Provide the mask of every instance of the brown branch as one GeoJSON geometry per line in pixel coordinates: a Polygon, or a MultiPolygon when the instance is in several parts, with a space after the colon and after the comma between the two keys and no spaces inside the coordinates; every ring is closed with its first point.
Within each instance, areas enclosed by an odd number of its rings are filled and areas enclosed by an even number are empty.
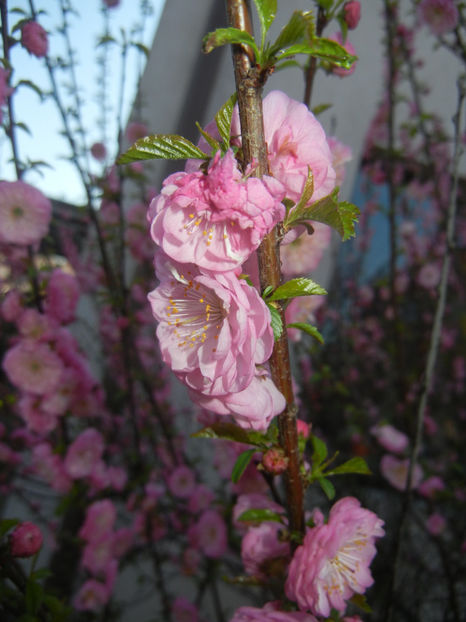
{"type": "MultiPolygon", "coordinates": [[[[278,420],[280,435],[280,442],[288,459],[288,467],[285,475],[289,524],[291,531],[304,532],[303,485],[300,474],[300,463],[296,424],[296,408],[293,395],[287,335],[285,329],[281,337],[277,340],[269,362],[273,381],[285,397],[287,405],[285,411],[279,415],[278,420]]],[[[256,166],[254,174],[259,177],[268,174],[267,148],[264,135],[262,104],[262,89],[267,77],[251,60],[250,50],[236,44],[233,48],[233,60],[242,137],[243,161],[244,167],[253,161],[256,166]]],[[[281,281],[279,246],[279,230],[276,226],[264,239],[258,250],[258,254],[261,288],[268,286],[278,287],[281,281]]],[[[230,26],[242,29],[252,34],[249,6],[247,0],[227,0],[227,13],[230,26]]],[[[285,326],[284,309],[280,306],[279,311],[285,326]]]]}

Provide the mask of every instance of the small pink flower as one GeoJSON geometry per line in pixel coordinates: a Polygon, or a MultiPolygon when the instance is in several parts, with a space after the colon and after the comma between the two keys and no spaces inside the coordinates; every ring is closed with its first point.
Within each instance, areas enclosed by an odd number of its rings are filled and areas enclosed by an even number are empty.
{"type": "Polygon", "coordinates": [[[23,308],[20,294],[18,290],[12,288],[6,295],[3,300],[1,304],[1,314],[6,322],[15,322],[22,312],[23,308]]]}
{"type": "Polygon", "coordinates": [[[116,509],[112,501],[108,499],[103,499],[93,503],[87,508],[85,520],[79,532],[79,537],[88,542],[92,542],[100,540],[106,534],[112,530],[116,519],[116,509]]]}
{"type": "Polygon", "coordinates": [[[110,596],[109,591],[103,583],[94,579],[89,579],[83,584],[74,600],[74,607],[79,611],[96,611],[106,604],[110,596]]]}
{"type": "Polygon", "coordinates": [[[349,0],[343,7],[343,17],[349,29],[355,29],[360,21],[361,13],[361,8],[359,0],[349,0]]]}
{"type": "Polygon", "coordinates": [[[278,447],[272,447],[266,451],[263,455],[262,460],[262,464],[266,471],[272,474],[277,475],[282,473],[287,470],[288,464],[288,459],[285,454],[283,449],[278,447]]]}
{"type": "MultiPolygon", "coordinates": [[[[349,55],[356,56],[356,51],[354,47],[348,39],[344,42],[342,35],[340,31],[338,31],[329,36],[328,39],[332,40],[341,45],[349,55]]],[[[349,69],[345,69],[336,65],[332,65],[332,73],[340,77],[346,77],[350,75],[355,71],[356,65],[356,60],[349,69]]]]}
{"type": "Polygon", "coordinates": [[[80,294],[79,284],[77,278],[72,274],[67,273],[59,269],[55,269],[52,273],[47,284],[46,299],[47,313],[59,322],[63,324],[71,323],[75,318],[75,312],[80,294]]]}
{"type": "Polygon", "coordinates": [[[95,428],[88,428],[78,436],[69,447],[65,459],[64,463],[66,471],[71,478],[76,479],[89,476],[102,455],[104,448],[104,441],[102,435],[95,428]]]}
{"type": "Polygon", "coordinates": [[[48,36],[44,28],[38,23],[34,21],[27,21],[21,29],[21,44],[29,53],[39,58],[46,56],[48,49],[48,36]]]}
{"type": "Polygon", "coordinates": [[[200,267],[217,272],[232,270],[239,267],[259,245],[265,235],[283,218],[285,209],[281,202],[284,196],[283,187],[275,178],[266,176],[261,179],[250,177],[244,178],[238,168],[233,152],[229,150],[222,158],[218,152],[210,164],[206,174],[199,170],[192,173],[175,173],[165,180],[161,194],[153,200],[149,208],[149,217],[152,221],[151,232],[153,240],[174,260],[183,263],[194,263],[200,267]]]}
{"type": "Polygon", "coordinates": [[[361,507],[359,501],[352,497],[346,497],[335,503],[331,510],[328,523],[311,528],[307,532],[302,546],[298,547],[290,564],[285,589],[286,594],[289,599],[296,601],[301,610],[310,610],[313,614],[329,617],[332,607],[342,613],[346,608],[346,601],[355,593],[362,594],[373,582],[369,567],[372,560],[376,553],[375,540],[384,535],[383,522],[376,514],[361,507]]]}
{"type": "Polygon", "coordinates": [[[270,602],[262,608],[250,607],[248,606],[239,608],[234,614],[230,621],[231,622],[317,622],[317,619],[313,615],[303,612],[289,611],[278,611],[270,602]]]}
{"type": "Polygon", "coordinates": [[[48,233],[52,209],[50,201],[37,189],[32,186],[21,181],[12,182],[2,181],[0,185],[0,242],[24,245],[29,245],[40,241],[48,233]]]}
{"type": "Polygon", "coordinates": [[[64,371],[64,367],[60,358],[46,344],[27,339],[23,339],[7,351],[2,364],[3,368],[12,384],[24,391],[38,395],[43,395],[51,392],[56,389],[64,371]]]}
{"type": "Polygon", "coordinates": [[[270,356],[273,346],[273,338],[269,312],[257,291],[233,273],[212,274],[198,269],[195,265],[181,265],[170,261],[160,253],[157,259],[157,275],[161,283],[148,297],[155,317],[159,322],[157,332],[163,359],[187,386],[201,394],[216,396],[243,390],[251,383],[255,373],[255,365],[265,362],[270,356]]]}
{"type": "Polygon", "coordinates": [[[195,476],[192,470],[188,466],[182,465],[174,469],[170,475],[168,481],[168,488],[173,495],[180,498],[188,498],[192,493],[195,483],[195,476]]]}
{"type": "Polygon", "coordinates": [[[283,526],[276,522],[265,521],[256,527],[250,527],[242,539],[241,550],[241,557],[246,573],[264,579],[274,575],[278,572],[282,573],[290,554],[290,549],[289,542],[279,540],[279,533],[283,526]]]}
{"type": "Polygon", "coordinates": [[[436,493],[445,490],[445,485],[444,480],[437,476],[431,476],[420,484],[418,488],[418,492],[427,498],[432,499],[435,497],[436,493]]]}
{"type": "Polygon", "coordinates": [[[93,575],[97,575],[105,570],[114,557],[113,548],[113,533],[107,533],[99,539],[94,539],[84,547],[81,563],[83,567],[90,571],[93,575]]]}
{"type": "Polygon", "coordinates": [[[442,35],[447,33],[454,29],[458,23],[459,15],[455,0],[422,0],[418,7],[418,14],[421,21],[429,27],[433,34],[438,35],[442,35]]]}
{"type": "Polygon", "coordinates": [[[137,122],[132,122],[127,125],[126,131],[126,136],[129,142],[132,143],[136,142],[139,139],[144,137],[148,134],[148,130],[147,126],[143,123],[137,122]]]}
{"type": "Polygon", "coordinates": [[[217,559],[223,556],[227,548],[227,534],[225,522],[219,513],[214,510],[206,510],[200,517],[197,523],[190,529],[190,540],[192,544],[201,550],[207,558],[217,559]]]}
{"type": "Polygon", "coordinates": [[[189,499],[188,507],[189,511],[195,514],[207,509],[211,504],[214,498],[214,494],[212,490],[203,484],[198,484],[192,491],[191,495],[189,499]]]}
{"type": "Polygon", "coordinates": [[[441,273],[440,269],[438,265],[434,263],[429,263],[422,266],[417,276],[418,284],[427,289],[432,289],[438,286],[440,279],[441,273]]]}
{"type": "MultiPolygon", "coordinates": [[[[382,457],[380,464],[381,473],[393,487],[401,491],[405,490],[407,482],[409,463],[409,459],[399,459],[389,454],[387,454],[382,457]]],[[[422,469],[417,463],[413,472],[412,488],[416,489],[422,480],[423,474],[422,469]]]]}
{"type": "Polygon", "coordinates": [[[43,537],[39,528],[33,522],[23,522],[16,526],[10,536],[10,552],[13,557],[30,557],[36,554],[41,549],[43,541],[43,537]]]}
{"type": "Polygon", "coordinates": [[[403,433],[399,431],[389,424],[379,425],[372,427],[370,431],[373,436],[375,436],[381,446],[388,451],[396,453],[401,453],[408,447],[409,441],[408,437],[403,433]]]}
{"type": "Polygon", "coordinates": [[[198,611],[197,607],[190,601],[183,597],[178,597],[173,601],[172,610],[172,617],[175,622],[198,622],[199,618],[198,611]]]}
{"type": "Polygon", "coordinates": [[[447,522],[444,516],[438,513],[433,513],[427,518],[426,523],[426,528],[428,532],[432,535],[437,536],[441,534],[446,528],[447,522]]]}
{"type": "Polygon", "coordinates": [[[100,142],[96,142],[90,147],[91,154],[96,160],[100,161],[104,161],[106,158],[107,154],[107,150],[104,144],[100,142]]]}

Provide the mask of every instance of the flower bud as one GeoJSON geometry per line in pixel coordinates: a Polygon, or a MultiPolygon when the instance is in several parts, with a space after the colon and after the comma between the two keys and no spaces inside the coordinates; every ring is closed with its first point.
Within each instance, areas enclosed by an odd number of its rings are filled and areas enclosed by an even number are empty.
{"type": "Polygon", "coordinates": [[[288,465],[288,459],[285,455],[284,451],[280,448],[276,447],[272,447],[264,453],[262,460],[262,464],[265,470],[270,473],[277,475],[283,473],[286,469],[288,465]]]}
{"type": "Polygon", "coordinates": [[[39,551],[43,542],[42,534],[39,528],[34,524],[30,522],[23,522],[15,528],[10,537],[10,549],[12,557],[31,557],[39,551]]]}
{"type": "Polygon", "coordinates": [[[360,21],[361,11],[360,2],[357,0],[352,0],[344,4],[343,11],[343,16],[346,23],[349,29],[355,29],[360,21]]]}

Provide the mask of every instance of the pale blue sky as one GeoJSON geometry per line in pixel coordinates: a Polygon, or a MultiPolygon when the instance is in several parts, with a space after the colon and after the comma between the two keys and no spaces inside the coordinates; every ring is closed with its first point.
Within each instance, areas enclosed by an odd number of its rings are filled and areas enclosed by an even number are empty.
{"type": "MultiPolygon", "coordinates": [[[[53,168],[42,170],[44,176],[32,171],[25,175],[25,180],[37,186],[50,197],[77,203],[84,202],[82,186],[72,164],[64,160],[69,153],[67,144],[59,134],[62,126],[54,103],[49,99],[42,102],[33,90],[22,86],[15,97],[15,120],[27,123],[32,135],[18,129],[20,158],[47,161],[53,168]]],[[[104,20],[101,10],[101,0],[81,0],[72,2],[80,14],[69,18],[70,24],[71,42],[78,60],[77,77],[80,94],[84,102],[83,117],[88,146],[103,138],[97,122],[101,114],[102,100],[99,94],[100,74],[95,58],[103,49],[95,47],[104,27],[104,20]]],[[[118,99],[121,66],[119,45],[107,45],[110,71],[108,77],[107,102],[114,109],[108,114],[107,145],[111,156],[115,156],[116,144],[116,107],[118,99]]],[[[14,69],[13,84],[21,79],[33,81],[45,91],[50,90],[50,84],[43,60],[31,56],[17,44],[11,51],[14,69]]],[[[132,29],[141,22],[139,6],[141,0],[120,0],[120,5],[108,11],[110,32],[116,39],[121,40],[121,29],[125,30],[128,39],[135,39],[131,34],[132,29]]],[[[36,10],[43,9],[48,12],[37,19],[50,34],[49,54],[53,57],[64,56],[64,39],[55,32],[61,21],[60,0],[35,0],[36,10]]],[[[138,77],[145,63],[144,55],[132,49],[128,57],[127,74],[123,112],[123,124],[125,124],[134,98],[138,77]]],[[[144,20],[143,43],[150,48],[165,0],[151,0],[153,14],[144,20]]],[[[10,146],[2,131],[0,137],[0,179],[15,179],[14,169],[7,162],[11,155],[10,146]]],[[[9,7],[20,7],[28,11],[28,0],[10,0],[9,7]]],[[[10,15],[10,29],[15,22],[15,15],[10,15]]],[[[93,173],[101,172],[99,165],[94,165],[93,173]]],[[[62,84],[66,76],[60,73],[62,84]]]]}

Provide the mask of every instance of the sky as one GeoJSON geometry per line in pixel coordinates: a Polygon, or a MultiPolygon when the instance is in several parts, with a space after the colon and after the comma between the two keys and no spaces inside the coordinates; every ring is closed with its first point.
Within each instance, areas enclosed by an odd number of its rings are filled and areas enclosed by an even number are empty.
{"type": "MultiPolygon", "coordinates": [[[[74,0],[73,4],[77,9],[78,14],[69,16],[71,46],[75,50],[78,91],[83,102],[82,109],[83,124],[87,134],[86,143],[89,148],[93,142],[104,141],[104,135],[97,122],[102,116],[103,91],[107,102],[105,141],[111,159],[116,153],[116,108],[119,98],[121,75],[121,46],[117,44],[96,47],[104,31],[104,16],[102,10],[102,0],[74,0]],[[103,54],[104,46],[107,51],[108,65],[107,83],[102,90],[102,74],[95,58],[103,54]]],[[[67,159],[70,153],[67,143],[60,134],[62,127],[56,107],[50,98],[41,99],[32,88],[24,86],[17,90],[14,99],[16,120],[27,125],[29,132],[18,128],[19,156],[23,159],[47,161],[51,168],[41,167],[41,173],[28,170],[23,180],[38,187],[50,197],[78,204],[85,202],[83,187],[73,166],[67,159]]],[[[128,41],[141,40],[141,34],[133,35],[133,29],[143,23],[142,41],[150,49],[163,8],[165,0],[149,0],[152,7],[151,15],[141,19],[140,6],[148,0],[119,0],[119,6],[108,10],[109,32],[119,42],[124,35],[128,41]]],[[[11,82],[16,85],[20,79],[35,82],[44,92],[50,91],[50,83],[43,59],[32,56],[18,44],[11,49],[11,59],[14,70],[11,82]]],[[[53,58],[66,58],[64,38],[56,32],[62,21],[60,4],[69,4],[71,0],[35,0],[35,11],[44,10],[38,17],[39,22],[49,34],[49,55],[53,58]]],[[[125,126],[135,96],[137,82],[145,63],[145,56],[133,46],[128,53],[122,117],[125,126]]],[[[15,180],[14,168],[7,162],[11,157],[10,145],[3,132],[0,132],[0,179],[15,180]]],[[[63,71],[56,73],[62,94],[66,92],[69,74],[63,71]]],[[[16,7],[29,11],[28,0],[9,0],[9,9],[16,7]]],[[[21,15],[10,14],[9,19],[10,30],[21,15]]],[[[94,174],[101,172],[101,165],[91,159],[94,174]]]]}

